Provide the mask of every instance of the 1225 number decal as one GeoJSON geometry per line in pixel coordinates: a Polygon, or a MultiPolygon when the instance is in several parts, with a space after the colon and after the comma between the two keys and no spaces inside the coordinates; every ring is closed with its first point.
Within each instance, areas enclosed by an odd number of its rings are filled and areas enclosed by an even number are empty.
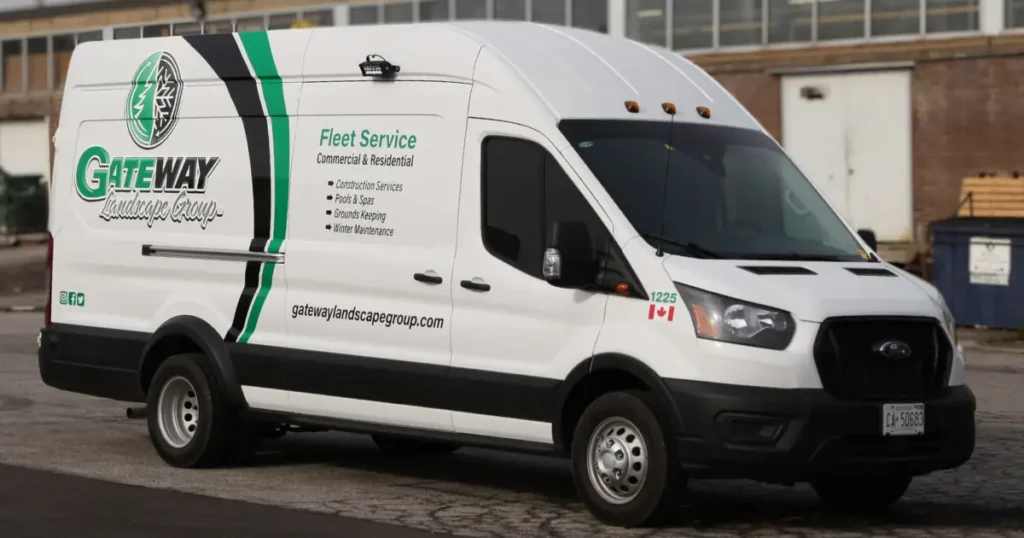
{"type": "Polygon", "coordinates": [[[655,303],[673,304],[677,302],[678,297],[678,293],[660,292],[652,292],[652,301],[655,303]]]}

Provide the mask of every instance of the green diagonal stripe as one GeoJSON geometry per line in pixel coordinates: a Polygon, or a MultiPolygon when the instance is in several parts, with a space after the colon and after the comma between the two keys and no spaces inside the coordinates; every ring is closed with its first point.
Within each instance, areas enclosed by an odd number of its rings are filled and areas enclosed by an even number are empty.
{"type": "MultiPolygon", "coordinates": [[[[267,248],[269,253],[279,253],[287,231],[290,176],[290,128],[281,79],[275,63],[267,32],[246,32],[238,34],[245,53],[249,60],[255,77],[261,82],[264,104],[271,123],[271,136],[274,161],[273,170],[274,191],[272,203],[272,229],[267,248]]],[[[252,305],[244,330],[237,341],[246,344],[255,330],[264,304],[272,286],[276,263],[264,263],[261,269],[260,285],[252,305]]]]}

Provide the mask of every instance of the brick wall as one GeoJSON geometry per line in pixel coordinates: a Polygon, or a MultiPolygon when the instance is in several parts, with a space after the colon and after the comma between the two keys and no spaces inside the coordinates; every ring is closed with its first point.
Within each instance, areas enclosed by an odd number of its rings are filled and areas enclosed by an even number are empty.
{"type": "Polygon", "coordinates": [[[781,114],[780,77],[769,73],[774,68],[908,61],[915,61],[912,73],[912,111],[914,215],[916,227],[951,216],[958,207],[961,178],[983,171],[1024,171],[1024,74],[1024,39],[1018,37],[913,42],[880,46],[834,47],[794,51],[705,56],[691,58],[710,72],[752,112],[771,134],[781,141],[781,114]]]}

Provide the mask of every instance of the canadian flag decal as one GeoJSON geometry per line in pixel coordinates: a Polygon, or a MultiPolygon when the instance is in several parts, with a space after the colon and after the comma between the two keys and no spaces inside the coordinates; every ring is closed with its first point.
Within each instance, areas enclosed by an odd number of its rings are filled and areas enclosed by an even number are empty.
{"type": "Polygon", "coordinates": [[[649,307],[648,319],[651,320],[662,318],[667,318],[667,321],[674,321],[675,306],[670,306],[666,307],[658,304],[651,304],[649,307]]]}

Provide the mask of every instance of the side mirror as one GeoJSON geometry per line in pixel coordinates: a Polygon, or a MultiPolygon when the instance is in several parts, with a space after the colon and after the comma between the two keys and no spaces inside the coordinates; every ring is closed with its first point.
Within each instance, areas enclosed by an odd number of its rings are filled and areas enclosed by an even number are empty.
{"type": "Polygon", "coordinates": [[[544,252],[542,263],[542,274],[544,279],[555,285],[567,287],[578,287],[595,283],[597,275],[597,263],[592,239],[585,223],[577,221],[559,221],[553,225],[548,243],[549,247],[544,252]]]}
{"type": "Polygon", "coordinates": [[[871,250],[877,252],[877,239],[874,231],[869,229],[861,229],[857,231],[858,234],[868,246],[871,250]]]}

